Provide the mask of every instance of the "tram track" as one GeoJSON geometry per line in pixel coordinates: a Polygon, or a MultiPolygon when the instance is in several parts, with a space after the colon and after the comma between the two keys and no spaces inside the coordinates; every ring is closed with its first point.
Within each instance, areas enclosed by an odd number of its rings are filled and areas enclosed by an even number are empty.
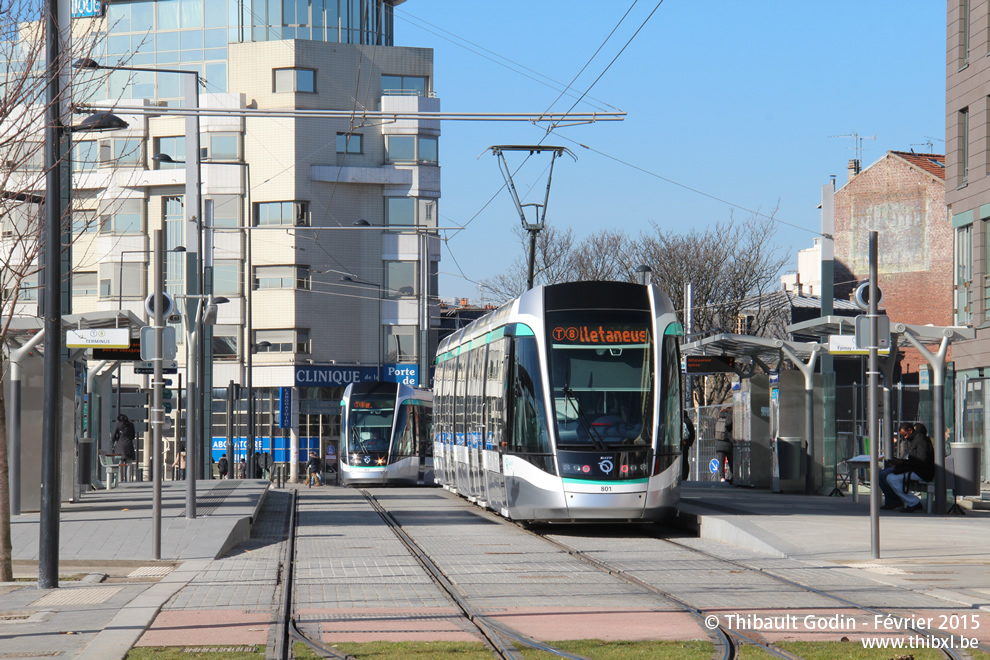
{"type": "MultiPolygon", "coordinates": [[[[648,537],[715,561],[732,566],[739,570],[758,574],[769,578],[789,587],[798,589],[833,601],[842,606],[855,609],[868,614],[894,618],[906,618],[877,608],[864,605],[828,592],[805,585],[762,568],[755,568],[739,561],[725,558],[658,535],[660,531],[656,531],[648,537]]],[[[544,540],[551,545],[579,559],[596,568],[655,594],[679,603],[688,611],[704,619],[714,615],[708,610],[698,607],[671,593],[633,576],[626,571],[590,555],[586,552],[525,526],[513,523],[517,527],[544,540]]],[[[787,659],[800,660],[797,656],[766,641],[758,630],[730,629],[721,624],[716,628],[732,641],[737,650],[741,644],[754,644],[774,656],[787,659]]],[[[951,636],[938,630],[914,626],[907,626],[898,630],[927,637],[948,640],[951,636]]],[[[970,657],[953,648],[943,647],[936,650],[951,660],[966,660],[970,657]]],[[[990,652],[990,647],[982,643],[977,647],[984,652],[990,652]]]]}
{"type": "MultiPolygon", "coordinates": [[[[602,558],[600,542],[586,543],[582,541],[605,536],[609,550],[618,542],[617,553],[630,552],[635,543],[654,541],[713,563],[708,572],[724,570],[728,573],[753,575],[777,584],[793,599],[794,594],[805,593],[833,603],[834,607],[861,616],[906,617],[874,602],[869,604],[804,583],[785,575],[785,567],[752,565],[744,560],[726,557],[669,537],[669,530],[658,525],[636,527],[639,531],[612,536],[615,525],[604,535],[590,526],[591,535],[582,534],[572,543],[560,538],[563,529],[533,528],[512,523],[489,512],[470,507],[473,514],[521,531],[610,577],[621,581],[648,595],[669,603],[696,620],[714,644],[713,660],[735,660],[744,644],[755,646],[771,656],[788,660],[799,660],[799,656],[775,645],[760,629],[748,628],[737,619],[733,625],[723,624],[727,607],[708,604],[659,586],[657,580],[635,575],[638,569],[623,567],[624,559],[602,558]],[[706,618],[716,615],[723,617],[714,629],[705,623],[706,618]],[[630,541],[624,549],[622,540],[630,541]]],[[[390,506],[364,489],[355,489],[422,568],[425,573],[459,611],[459,616],[473,627],[495,657],[515,660],[523,657],[520,647],[533,647],[561,657],[578,660],[582,657],[559,650],[506,626],[500,621],[484,614],[471,604],[472,597],[458,586],[458,573],[449,576],[443,561],[436,563],[428,551],[399,524],[408,508],[390,506]]],[[[298,494],[294,491],[289,519],[290,530],[279,575],[282,587],[278,633],[282,650],[271,657],[292,659],[292,639],[305,643],[319,656],[349,660],[353,658],[314,639],[320,635],[303,629],[293,610],[293,587],[298,494]]],[[[932,639],[947,639],[948,633],[915,625],[902,625],[895,632],[923,636],[932,639]]],[[[970,656],[959,648],[932,648],[951,660],[968,660],[970,656]]],[[[916,593],[899,585],[886,585],[889,590],[916,593]]],[[[829,609],[833,606],[803,605],[796,609],[829,609]]],[[[984,643],[975,648],[985,652],[990,651],[984,643]]]]}

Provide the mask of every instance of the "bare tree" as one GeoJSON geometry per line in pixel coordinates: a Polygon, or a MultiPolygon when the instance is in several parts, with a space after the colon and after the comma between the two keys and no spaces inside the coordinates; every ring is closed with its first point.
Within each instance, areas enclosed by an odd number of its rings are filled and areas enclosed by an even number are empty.
{"type": "MultiPolygon", "coordinates": [[[[553,284],[570,281],[573,234],[572,229],[560,230],[552,225],[548,224],[537,236],[536,261],[534,271],[534,284],[539,285],[553,284]]],[[[521,227],[517,226],[513,229],[520,242],[521,252],[504,273],[482,281],[479,287],[485,291],[485,300],[498,305],[513,299],[526,291],[528,269],[529,245],[529,237],[521,227]]]]}
{"type": "MultiPolygon", "coordinates": [[[[36,316],[35,304],[39,295],[39,257],[43,248],[45,213],[41,202],[46,188],[45,136],[46,88],[55,71],[46,63],[45,24],[42,9],[48,5],[32,0],[4,0],[0,16],[0,88],[4,91],[0,100],[0,350],[0,378],[5,377],[10,366],[5,353],[12,344],[11,323],[17,316],[36,316]]],[[[0,387],[0,581],[12,581],[11,503],[10,496],[7,413],[4,389],[0,387]]],[[[60,49],[66,62],[89,53],[101,33],[94,21],[83,21],[74,25],[76,47],[74,53],[64,38],[60,49]]],[[[69,227],[72,213],[67,209],[61,220],[64,230],[69,227]]],[[[62,70],[63,83],[67,82],[71,71],[67,67],[62,70]]]]}
{"type": "MultiPolygon", "coordinates": [[[[743,310],[760,309],[759,296],[779,287],[778,274],[789,258],[773,241],[776,225],[772,214],[756,214],[741,223],[732,218],[701,231],[695,230],[688,234],[678,234],[664,230],[654,224],[654,233],[641,235],[637,248],[639,260],[653,269],[654,280],[671,298],[676,309],[683,313],[685,284],[691,283],[693,300],[692,327],[695,333],[735,332],[743,310]]],[[[752,334],[763,335],[776,323],[774,314],[757,313],[747,331],[752,334]]],[[[727,395],[730,385],[728,379],[709,379],[711,400],[720,401],[727,395]]]]}
{"type": "Polygon", "coordinates": [[[586,237],[574,250],[570,260],[571,266],[571,280],[584,281],[632,281],[634,269],[634,244],[621,230],[605,229],[586,237]]]}

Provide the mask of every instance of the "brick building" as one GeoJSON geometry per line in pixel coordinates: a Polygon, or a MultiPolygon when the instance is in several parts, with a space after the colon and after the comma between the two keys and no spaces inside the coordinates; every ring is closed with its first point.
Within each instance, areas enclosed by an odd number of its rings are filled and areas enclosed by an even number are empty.
{"type": "MultiPolygon", "coordinates": [[[[891,151],[872,165],[859,173],[858,161],[850,161],[849,181],[834,194],[834,252],[836,264],[836,298],[845,297],[855,288],[855,283],[869,278],[869,231],[878,231],[878,264],[879,286],[883,294],[882,306],[892,321],[916,324],[953,325],[953,231],[945,203],[945,159],[943,155],[891,151]]],[[[919,365],[927,364],[915,350],[907,349],[901,364],[902,374],[917,373],[919,365]]]]}

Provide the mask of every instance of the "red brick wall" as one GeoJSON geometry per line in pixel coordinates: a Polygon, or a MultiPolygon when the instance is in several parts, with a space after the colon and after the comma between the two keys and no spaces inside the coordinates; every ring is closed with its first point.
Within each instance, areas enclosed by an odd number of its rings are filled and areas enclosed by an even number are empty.
{"type": "MultiPolygon", "coordinates": [[[[953,325],[953,231],[946,211],[944,182],[889,153],[883,158],[835,192],[835,260],[845,265],[857,280],[867,280],[869,275],[868,252],[869,231],[878,231],[878,259],[879,285],[883,293],[882,306],[893,323],[953,325]]],[[[915,350],[908,348],[901,364],[904,372],[913,373],[926,362],[915,350]]]]}

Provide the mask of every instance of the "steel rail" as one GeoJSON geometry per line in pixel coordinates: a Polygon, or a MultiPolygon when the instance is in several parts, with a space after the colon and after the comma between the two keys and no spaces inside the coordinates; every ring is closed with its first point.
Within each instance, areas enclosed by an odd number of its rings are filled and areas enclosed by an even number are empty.
{"type": "MultiPolygon", "coordinates": [[[[667,538],[660,538],[655,535],[651,537],[697,554],[729,564],[743,570],[759,573],[786,585],[798,588],[870,614],[888,617],[905,618],[876,608],[858,603],[849,599],[826,592],[816,588],[804,585],[766,569],[753,567],[735,560],[723,558],[716,555],[667,538]]],[[[949,639],[952,635],[935,630],[911,626],[907,626],[903,630],[942,639],[949,639]]],[[[941,648],[942,653],[953,660],[963,660],[964,656],[949,648],[941,648]]],[[[990,646],[982,642],[977,646],[982,651],[990,653],[990,646]]],[[[910,591],[896,585],[888,585],[904,591],[910,591]]]]}
{"type": "Polygon", "coordinates": [[[523,645],[571,660],[588,660],[582,656],[574,655],[546,644],[513,630],[478,613],[422,548],[403,530],[401,526],[373,495],[362,489],[358,489],[366,498],[379,515],[440,587],[462,612],[466,618],[474,624],[499,656],[506,659],[523,660],[522,654],[510,644],[505,643],[502,638],[508,638],[523,645]]]}

